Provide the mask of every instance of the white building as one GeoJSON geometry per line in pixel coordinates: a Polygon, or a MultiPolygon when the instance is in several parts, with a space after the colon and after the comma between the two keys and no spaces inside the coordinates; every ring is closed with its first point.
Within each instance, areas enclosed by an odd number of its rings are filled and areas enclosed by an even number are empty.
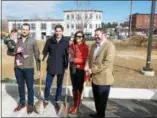
{"type": "Polygon", "coordinates": [[[10,32],[12,28],[17,28],[20,33],[21,29],[21,25],[24,23],[26,23],[30,24],[30,30],[31,34],[34,38],[38,40],[42,39],[46,39],[46,36],[50,36],[54,34],[54,28],[56,24],[58,24],[65,25],[62,23],[64,23],[62,19],[49,19],[45,20],[37,19],[29,19],[25,20],[8,20],[8,22],[9,32],[10,32]]]}
{"type": "Polygon", "coordinates": [[[80,25],[85,28],[83,28],[84,33],[89,35],[94,36],[94,30],[97,28],[101,27],[101,25],[103,17],[103,13],[102,11],[92,10],[88,11],[90,10],[81,10],[83,11],[77,10],[70,10],[68,11],[64,11],[64,22],[65,34],[67,34],[69,36],[73,35],[78,29],[77,26],[77,24],[79,28],[79,24],[80,25]]]}
{"type": "Polygon", "coordinates": [[[79,26],[79,25],[84,26],[83,30],[85,34],[92,36],[94,36],[94,30],[97,28],[101,27],[101,25],[103,18],[103,13],[102,11],[92,10],[89,11],[85,10],[67,10],[69,11],[64,11],[64,19],[34,19],[16,20],[11,20],[13,19],[8,20],[8,26],[9,32],[10,32],[12,28],[17,28],[19,31],[20,33],[21,25],[24,23],[29,23],[30,25],[31,31],[30,29],[31,34],[34,38],[38,40],[42,39],[46,39],[46,36],[52,36],[54,33],[54,29],[55,25],[60,24],[64,27],[64,36],[71,36],[78,30],[79,26]]]}

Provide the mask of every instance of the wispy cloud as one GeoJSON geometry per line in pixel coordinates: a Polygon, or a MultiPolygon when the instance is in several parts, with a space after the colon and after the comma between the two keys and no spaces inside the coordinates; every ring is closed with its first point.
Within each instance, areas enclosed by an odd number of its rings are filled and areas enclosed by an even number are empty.
{"type": "Polygon", "coordinates": [[[38,17],[43,18],[52,17],[57,15],[54,14],[58,14],[56,12],[58,9],[58,4],[59,4],[63,1],[2,1],[2,18],[8,18],[10,15],[10,17],[21,18],[23,19],[24,18],[38,17]]]}

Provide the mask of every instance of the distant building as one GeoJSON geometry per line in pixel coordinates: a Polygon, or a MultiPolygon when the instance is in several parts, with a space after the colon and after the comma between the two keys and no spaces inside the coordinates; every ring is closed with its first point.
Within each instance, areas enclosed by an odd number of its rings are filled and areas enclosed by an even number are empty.
{"type": "MultiPolygon", "coordinates": [[[[134,13],[136,14],[132,14],[132,31],[136,32],[134,31],[139,32],[147,32],[148,34],[148,31],[150,23],[150,14],[146,14],[134,13]]],[[[157,26],[157,14],[155,14],[154,19],[154,27],[156,30],[157,26]]]]}
{"type": "Polygon", "coordinates": [[[21,20],[17,19],[16,20],[10,19],[8,21],[8,26],[9,32],[10,32],[12,28],[17,28],[19,31],[20,33],[21,25],[24,23],[29,23],[30,25],[31,30],[30,30],[32,37],[33,37],[38,40],[42,39],[46,39],[46,37],[51,36],[54,34],[54,28],[57,24],[61,24],[64,28],[64,36],[70,36],[74,35],[74,33],[78,30],[77,25],[77,21],[78,23],[81,19],[80,18],[80,15],[78,15],[78,13],[81,14],[81,15],[86,14],[85,16],[81,16],[82,17],[87,17],[86,15],[87,11],[89,13],[90,11],[90,18],[85,28],[84,29],[84,33],[91,36],[94,36],[94,30],[97,28],[101,27],[101,25],[103,18],[103,13],[102,11],[92,10],[66,10],[68,11],[64,11],[64,19],[25,19],[21,20]]]}
{"type": "Polygon", "coordinates": [[[30,33],[32,37],[38,40],[42,39],[46,39],[46,36],[50,36],[54,34],[54,28],[56,24],[58,24],[65,25],[62,23],[64,23],[62,19],[46,19],[48,20],[40,19],[25,19],[23,20],[8,20],[8,22],[9,32],[10,32],[12,28],[17,28],[20,33],[21,29],[21,25],[24,23],[26,23],[30,24],[30,33]]]}
{"type": "Polygon", "coordinates": [[[85,29],[84,27],[84,32],[87,36],[88,35],[94,36],[94,30],[97,28],[101,27],[101,25],[103,18],[103,13],[102,11],[94,10],[66,10],[68,11],[64,11],[64,21],[65,25],[64,23],[65,33],[68,37],[69,36],[73,35],[76,31],[77,30],[78,30],[77,25],[84,25],[85,29]]]}

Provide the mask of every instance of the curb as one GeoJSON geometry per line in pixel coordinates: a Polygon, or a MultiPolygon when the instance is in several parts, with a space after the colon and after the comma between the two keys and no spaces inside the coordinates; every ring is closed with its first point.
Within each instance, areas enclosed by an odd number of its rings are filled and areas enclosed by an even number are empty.
{"type": "MultiPolygon", "coordinates": [[[[118,99],[137,99],[152,100],[157,100],[157,89],[143,89],[127,88],[112,88],[111,87],[110,92],[109,98],[118,99]]],[[[18,92],[17,84],[6,84],[2,83],[1,85],[2,89],[2,92],[6,92],[6,87],[9,87],[12,92],[18,92]],[[14,87],[12,88],[11,89],[10,87],[14,87]]],[[[92,89],[91,87],[87,87],[85,88],[83,93],[84,97],[90,97],[92,98],[93,96],[92,89]]],[[[68,86],[68,95],[71,96],[72,96],[72,86],[68,86]]],[[[56,88],[54,85],[50,91],[55,93],[56,88]]],[[[62,95],[65,95],[65,86],[63,86],[63,90],[62,95]]],[[[38,87],[36,84],[34,87],[35,91],[38,91],[38,87]]],[[[44,85],[43,88],[44,90],[44,85]]]]}

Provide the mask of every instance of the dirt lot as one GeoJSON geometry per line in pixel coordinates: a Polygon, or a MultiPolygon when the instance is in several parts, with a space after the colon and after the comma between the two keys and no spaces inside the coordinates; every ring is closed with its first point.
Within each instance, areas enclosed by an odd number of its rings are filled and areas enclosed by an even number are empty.
{"type": "MultiPolygon", "coordinates": [[[[115,80],[114,87],[137,88],[157,88],[157,49],[154,48],[152,51],[152,56],[151,66],[155,72],[155,76],[154,77],[150,77],[142,75],[140,72],[143,67],[145,67],[146,63],[146,56],[147,48],[145,47],[134,46],[128,45],[115,44],[116,46],[117,53],[116,54],[116,58],[114,66],[115,80]]],[[[2,48],[2,79],[8,79],[6,78],[15,79],[14,75],[13,66],[14,58],[6,55],[6,48],[4,45],[2,48]]],[[[37,72],[35,75],[36,81],[35,80],[36,84],[38,81],[37,76],[37,72]]],[[[45,72],[46,66],[46,60],[44,63],[44,72],[47,73],[45,72]]],[[[45,42],[38,42],[40,46],[45,42]]],[[[88,42],[89,46],[92,42],[88,42]]],[[[89,81],[86,85],[90,85],[89,81]]],[[[53,84],[55,84],[56,79],[55,79],[53,84]]],[[[64,78],[64,84],[65,82],[66,78],[65,80],[64,78]]],[[[41,47],[40,50],[42,50],[41,47]]]]}

